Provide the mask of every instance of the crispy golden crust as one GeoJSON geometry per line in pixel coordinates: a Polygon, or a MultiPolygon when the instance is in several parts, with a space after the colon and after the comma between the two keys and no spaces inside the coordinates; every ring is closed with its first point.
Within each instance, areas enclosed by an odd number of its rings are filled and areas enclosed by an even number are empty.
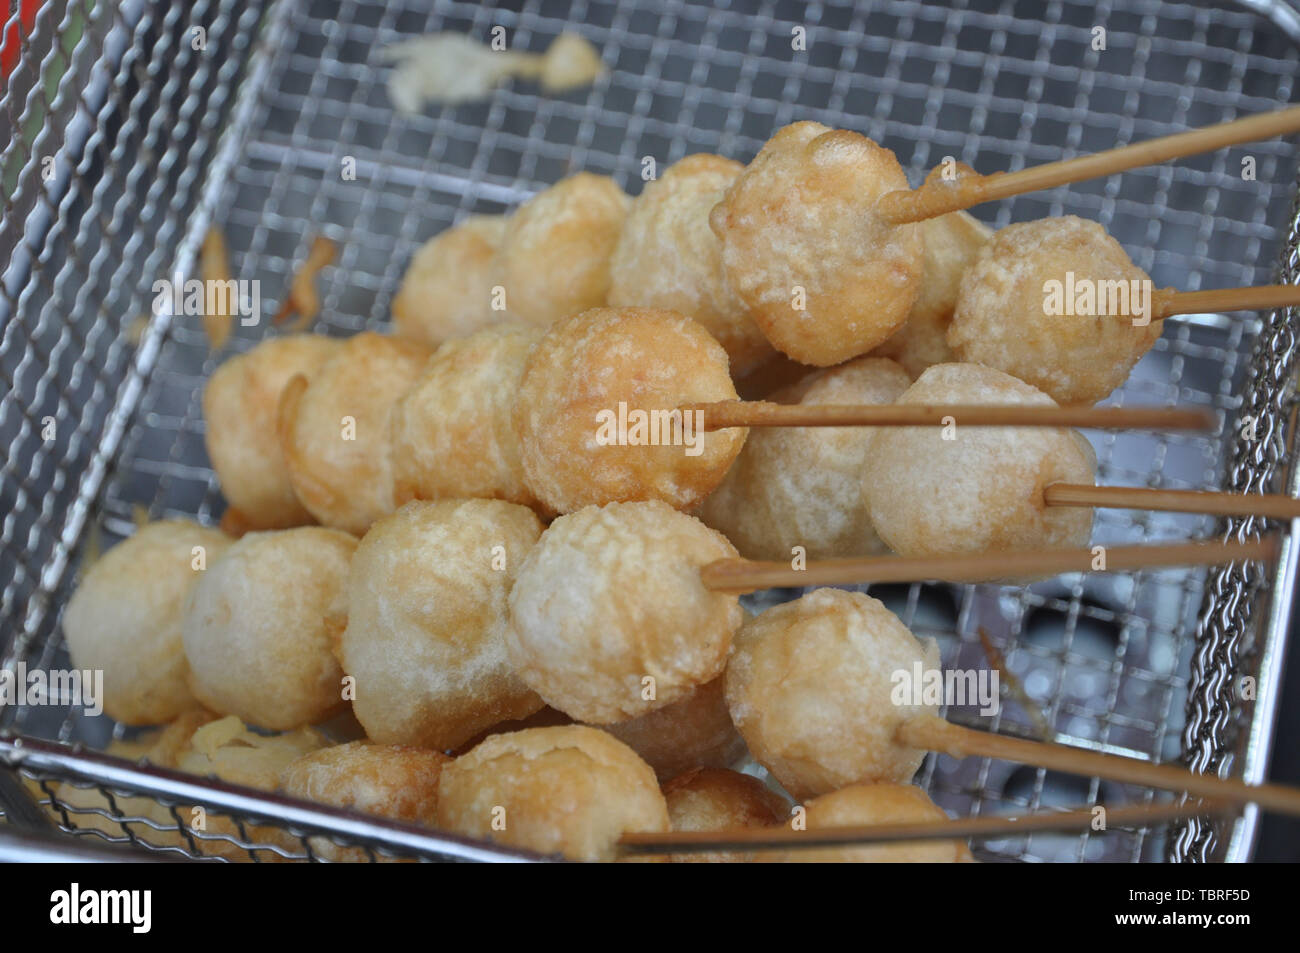
{"type": "Polygon", "coordinates": [[[964,210],[920,222],[924,244],[923,279],[919,295],[904,325],[871,353],[895,360],[914,378],[930,366],[955,360],[947,341],[947,332],[952,320],[962,278],[994,233],[964,210]]]}
{"type": "MultiPolygon", "coordinates": [[[[803,547],[808,558],[846,557],[884,551],[884,547],[874,532],[861,488],[861,472],[866,462],[868,442],[874,428],[755,428],[720,486],[701,505],[700,518],[725,535],[748,558],[789,561],[795,546],[803,547]]],[[[903,369],[888,359],[867,357],[809,375],[797,387],[772,396],[779,400],[789,396],[801,404],[890,404],[912,383],[903,369]]]]}
{"type": "Polygon", "coordinates": [[[245,530],[286,528],[314,521],[292,490],[277,436],[277,413],[280,395],[291,378],[300,374],[309,380],[322,364],[342,347],[339,341],[316,335],[302,334],[266,339],[245,354],[232,357],[216,369],[204,389],[202,402],[205,425],[205,444],[224,495],[233,509],[241,514],[245,530]]]}
{"type": "MultiPolygon", "coordinates": [[[[695,768],[670,780],[663,787],[672,829],[676,832],[711,832],[772,827],[780,824],[789,814],[789,804],[755,777],[733,771],[713,768],[695,768]]],[[[748,851],[670,854],[670,861],[681,863],[733,863],[750,861],[748,851]]]]}
{"type": "Polygon", "coordinates": [[[799,362],[826,367],[863,354],[882,342],[902,324],[918,295],[921,283],[922,245],[920,229],[916,225],[889,226],[874,214],[876,199],[888,192],[909,187],[895,156],[859,134],[810,122],[796,122],[776,132],[712,212],[711,226],[723,243],[723,261],[727,277],[773,345],[799,362]],[[797,288],[806,298],[804,310],[797,309],[797,288]]]}
{"type": "Polygon", "coordinates": [[[919,767],[925,752],[899,746],[893,738],[898,724],[912,715],[937,713],[934,706],[892,703],[893,673],[921,664],[924,669],[938,669],[940,655],[933,641],[922,643],[880,602],[862,593],[820,588],[792,602],[778,605],[747,621],[738,635],[726,675],[726,694],[732,717],[752,753],[792,795],[802,798],[822,794],[860,781],[908,781],[919,767]]]}
{"type": "Polygon", "coordinates": [[[439,826],[456,832],[546,854],[561,854],[573,860],[610,861],[618,857],[617,840],[625,832],[668,831],[668,810],[651,768],[626,746],[603,731],[583,726],[566,726],[495,735],[442,769],[437,815],[439,826]]]}
{"type": "Polygon", "coordinates": [[[492,310],[493,262],[505,235],[506,217],[497,215],[471,217],[435,236],[416,251],[392,304],[393,334],[434,347],[449,339],[471,334],[504,317],[503,313],[492,310]]]}
{"type": "MultiPolygon", "coordinates": [[[[878,428],[873,436],[863,474],[863,489],[877,533],[897,554],[911,556],[1011,551],[1017,549],[1083,546],[1089,538],[1092,520],[1090,508],[1046,507],[1042,491],[1050,482],[1094,483],[1096,457],[1087,441],[1079,433],[1066,429],[966,427],[957,419],[954,432],[938,427],[878,428]]],[[[1029,385],[992,368],[969,364],[944,364],[930,367],[897,401],[906,404],[973,404],[1052,405],[1051,398],[1029,385]]]]}
{"type": "Polygon", "coordinates": [[[686,445],[682,425],[657,427],[661,434],[658,445],[634,444],[631,413],[669,412],[686,403],[736,399],[725,352],[698,323],[675,312],[632,308],[591,310],[557,323],[535,346],[526,363],[515,404],[514,424],[520,443],[525,483],[539,501],[560,514],[606,502],[661,499],[682,510],[696,504],[720,482],[746,439],[743,427],[708,433],[695,433],[697,455],[686,445]],[[620,403],[628,410],[626,440],[621,444],[616,432],[620,403]]]}
{"type": "Polygon", "coordinates": [[[62,622],[74,668],[103,671],[104,710],[117,721],[134,725],[162,724],[197,705],[187,683],[187,668],[182,635],[185,601],[202,574],[195,566],[210,566],[234,541],[218,531],[185,521],[169,520],[146,524],[128,539],[108,551],[86,571],[67,605],[62,622]]]}
{"type": "Polygon", "coordinates": [[[513,674],[505,658],[506,596],[521,564],[541,533],[542,524],[530,509],[501,500],[411,502],[373,526],[357,548],[347,589],[348,621],[337,651],[345,673],[355,679],[354,711],[371,740],[449,750],[497,723],[528,716],[542,707],[542,701],[513,674]]]}
{"type": "Polygon", "coordinates": [[[693,688],[711,681],[722,671],[733,635],[743,619],[738,597],[705,590],[698,573],[701,565],[736,554],[724,537],[695,520],[657,501],[589,507],[553,522],[521,567],[509,599],[510,614],[506,640],[510,660],[520,677],[550,705],[581,721],[602,725],[640,716],[684,698],[693,688]]]}
{"type": "Polygon", "coordinates": [[[366,332],[345,340],[338,354],[324,363],[309,384],[296,377],[284,388],[279,411],[279,436],[290,480],[297,497],[322,524],[362,535],[373,521],[395,509],[389,451],[391,435],[390,411],[418,377],[431,353],[426,345],[366,332]]]}
{"type": "Polygon", "coordinates": [[[774,352],[743,303],[729,285],[721,262],[721,244],[708,225],[711,211],[744,167],[740,163],[708,153],[685,157],[664,171],[662,177],[647,184],[641,195],[634,199],[611,263],[610,305],[660,308],[680,312],[700,322],[728,352],[732,376],[744,376],[770,358],[774,352]]]}
{"type": "Polygon", "coordinates": [[[314,724],[343,707],[341,672],[332,652],[325,619],[346,580],[356,540],[344,532],[318,527],[247,534],[211,565],[190,596],[184,624],[185,651],[190,665],[192,689],[208,708],[264,729],[287,730],[314,724]]]}
{"type": "Polygon", "coordinates": [[[411,499],[466,498],[485,497],[532,505],[535,501],[524,485],[518,438],[513,429],[512,410],[524,364],[541,331],[524,325],[504,324],[440,346],[410,391],[393,406],[391,451],[395,502],[400,505],[411,499]]]}
{"type": "MultiPolygon", "coordinates": [[[[806,803],[806,830],[810,832],[838,827],[850,827],[897,823],[943,821],[948,817],[920,788],[910,784],[879,783],[854,785],[814,799],[806,803]]],[[[893,844],[881,844],[839,848],[813,848],[764,853],[755,856],[755,862],[812,863],[942,863],[971,861],[969,850],[963,841],[918,841],[893,844]]]]}
{"type": "Polygon", "coordinates": [[[732,723],[726,703],[722,678],[718,677],[692,691],[680,700],[636,718],[603,726],[606,730],[627,744],[652,766],[661,780],[674,777],[695,767],[726,768],[744,756],[744,743],[732,723]]]}
{"type": "Polygon", "coordinates": [[[1121,246],[1098,224],[1068,215],[1012,225],[1000,230],[982,250],[963,278],[948,340],[958,359],[993,366],[1037,387],[1062,404],[1093,404],[1119,386],[1160,335],[1162,322],[1152,320],[1147,326],[1134,326],[1131,317],[1110,315],[1045,314],[1047,281],[1067,282],[1067,272],[1073,272],[1076,288],[1079,282],[1148,282],[1148,275],[1132,263],[1121,246]]]}
{"type": "Polygon", "coordinates": [[[609,260],[618,241],[630,201],[611,178],[584,172],[562,180],[531,198],[509,218],[499,253],[493,265],[493,284],[505,288],[507,312],[540,328],[579,312],[605,304],[610,284],[609,260]]]}

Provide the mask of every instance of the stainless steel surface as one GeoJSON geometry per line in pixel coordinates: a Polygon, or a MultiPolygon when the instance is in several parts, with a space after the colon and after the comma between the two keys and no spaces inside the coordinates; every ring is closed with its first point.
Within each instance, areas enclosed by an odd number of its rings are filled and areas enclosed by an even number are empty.
{"type": "MultiPolygon", "coordinates": [[[[909,2],[658,4],[529,2],[514,10],[468,4],[290,0],[269,6],[212,0],[191,5],[47,3],[0,102],[3,184],[0,397],[0,657],[7,666],[66,667],[57,619],[91,535],[108,545],[132,531],[136,510],[215,522],[223,505],[203,448],[199,390],[218,362],[195,319],[165,313],[152,318],[137,346],[128,331],[149,309],[154,279],[189,274],[210,220],[224,228],[237,276],[262,281],[264,326],[317,232],[339,241],[340,258],[322,274],[322,328],[332,335],[385,326],[392,297],[416,246],[466,213],[508,210],[539,189],[580,168],[609,174],[635,193],[644,155],[663,165],[696,150],[748,160],[775,128],[799,118],[855,129],[894,149],[914,181],[949,154],[982,170],[1012,169],[1277,107],[1296,100],[1297,49],[1282,30],[1246,9],[1158,2],[1021,5],[981,0],[945,7],[909,2]],[[504,25],[512,47],[541,51],[563,28],[577,29],[595,43],[611,72],[590,88],[551,98],[526,81],[507,84],[485,102],[397,117],[388,104],[378,49],[403,38],[447,29],[482,37],[504,25]],[[192,49],[192,25],[206,26],[208,51],[192,49]],[[794,27],[807,30],[807,50],[790,48],[794,27]],[[1094,26],[1106,27],[1106,49],[1094,49],[1094,26]],[[347,157],[356,161],[355,181],[339,174],[347,157]],[[47,155],[56,156],[52,180],[40,176],[47,155]],[[66,57],[56,49],[83,24],[66,57]]],[[[874,587],[918,633],[939,639],[946,665],[988,667],[977,631],[986,629],[1062,740],[1159,759],[1189,757],[1258,774],[1264,761],[1286,618],[1267,597],[1289,574],[1266,579],[1165,570],[1112,576],[1070,576],[1028,587],[874,587]],[[1235,668],[1258,674],[1261,696],[1251,712],[1215,696],[1235,668]],[[1196,687],[1190,723],[1184,716],[1190,678],[1196,687]]],[[[1297,167],[1294,143],[1271,141],[975,209],[991,226],[1067,212],[1102,222],[1158,284],[1190,289],[1269,282],[1285,246],[1297,167]],[[1242,178],[1244,158],[1254,159],[1255,179],[1242,178]]],[[[1283,427],[1296,315],[1195,315],[1172,322],[1113,403],[1192,403],[1221,411],[1224,426],[1213,436],[1091,433],[1103,482],[1178,488],[1272,486],[1285,475],[1284,457],[1234,462],[1232,434],[1243,407],[1265,406],[1265,435],[1283,427]],[[1248,390],[1250,366],[1269,375],[1248,390]]],[[[928,758],[920,779],[946,809],[961,815],[1106,800],[1144,802],[1150,793],[987,761],[928,758]]],[[[984,844],[984,857],[1035,860],[1133,860],[1240,855],[1249,843],[1249,822],[1225,839],[1197,831],[1168,842],[1161,833],[1049,834],[984,844]]],[[[0,729],[97,748],[129,731],[77,711],[35,707],[0,710],[0,729]]],[[[1211,518],[1107,510],[1094,523],[1097,543],[1169,540],[1218,532],[1211,518]]],[[[104,783],[98,763],[68,751],[21,768],[49,802],[60,777],[104,783]]],[[[55,810],[56,819],[82,834],[195,852],[133,814],[108,836],[80,814],[55,810]]],[[[991,728],[1030,731],[1034,721],[1010,701],[991,728]]],[[[151,774],[115,774],[112,788],[156,792],[151,774]]],[[[247,350],[266,330],[240,328],[230,350],[247,350]]],[[[239,839],[256,857],[283,849],[239,839]]],[[[417,856],[440,854],[427,832],[417,856]]]]}

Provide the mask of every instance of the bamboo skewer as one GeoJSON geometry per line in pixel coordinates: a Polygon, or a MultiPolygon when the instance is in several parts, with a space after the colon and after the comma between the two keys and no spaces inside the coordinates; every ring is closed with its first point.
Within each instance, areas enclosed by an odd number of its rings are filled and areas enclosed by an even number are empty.
{"type": "Polygon", "coordinates": [[[937,181],[913,190],[901,190],[884,194],[877,203],[877,213],[886,221],[895,225],[920,221],[987,202],[1091,179],[1104,177],[1142,166],[1157,164],[1248,142],[1262,141],[1300,131],[1300,105],[1158,138],[1084,156],[1047,163],[1008,173],[1000,172],[987,175],[965,174],[950,182],[937,181]]]}
{"type": "Polygon", "coordinates": [[[683,413],[700,411],[703,430],[712,431],[734,427],[845,426],[1017,426],[1072,427],[1092,429],[1212,430],[1216,424],[1215,414],[1203,408],[1151,407],[1068,407],[1017,405],[934,405],[906,404],[858,405],[791,405],[760,401],[720,401],[685,405],[679,408],[683,413]]]}
{"type": "MultiPolygon", "coordinates": [[[[974,838],[985,839],[1048,831],[1074,831],[1091,827],[1095,819],[1092,807],[1083,806],[1076,809],[1018,815],[983,816],[944,821],[908,822],[797,831],[791,828],[756,828],[725,831],[627,833],[619,841],[628,853],[653,854],[855,846],[867,844],[974,838]]],[[[1236,804],[1216,801],[1192,801],[1106,808],[1104,830],[1143,827],[1185,818],[1219,816],[1237,812],[1236,804]]]]}
{"type": "Polygon", "coordinates": [[[1181,490],[1055,483],[1044,488],[1044,501],[1051,506],[1099,507],[1195,513],[1219,516],[1251,516],[1287,520],[1300,518],[1300,500],[1281,494],[1234,493],[1216,491],[1181,490]]]}
{"type": "Polygon", "coordinates": [[[1180,314],[1212,313],[1255,310],[1271,310],[1283,307],[1300,306],[1300,285],[1287,285],[1283,284],[1202,290],[1198,291],[1177,291],[1173,289],[1161,289],[1153,292],[1152,319],[1157,320],[1180,314]]]}
{"type": "Polygon", "coordinates": [[[912,717],[900,725],[895,736],[898,742],[912,747],[943,753],[959,759],[974,756],[986,757],[1089,777],[1104,778],[1116,782],[1191,794],[1200,797],[1239,802],[1252,802],[1265,809],[1300,817],[1300,790],[1277,784],[1252,785],[1240,780],[1197,773],[1176,765],[1156,763],[1049,742],[1027,740],[959,726],[935,716],[912,717]]]}
{"type": "Polygon", "coordinates": [[[1068,549],[1030,550],[992,554],[980,553],[933,557],[874,556],[811,561],[802,569],[795,569],[787,562],[760,561],[737,558],[719,560],[701,567],[701,579],[706,589],[738,595],[766,588],[841,585],[929,580],[969,583],[1043,577],[1072,572],[1117,571],[1171,567],[1207,566],[1246,561],[1271,561],[1278,553],[1277,538],[1270,537],[1246,542],[1199,541],[1165,544],[1068,549]]]}

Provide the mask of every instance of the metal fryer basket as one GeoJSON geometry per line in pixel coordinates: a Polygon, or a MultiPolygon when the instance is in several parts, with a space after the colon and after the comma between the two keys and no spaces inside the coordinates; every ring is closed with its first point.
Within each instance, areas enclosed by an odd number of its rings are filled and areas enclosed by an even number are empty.
{"type": "MultiPolygon", "coordinates": [[[[194,320],[161,313],[140,330],[157,277],[189,275],[208,223],[223,227],[236,275],[263,283],[263,327],[316,232],[337,240],[341,257],[322,274],[323,326],[337,335],[383,326],[400,277],[417,244],[467,213],[509,210],[541,187],[581,168],[610,175],[637,192],[643,155],[664,164],[696,150],[749,159],[777,126],[802,117],[858,130],[894,150],[914,181],[948,154],[981,170],[1010,169],[1264,110],[1295,100],[1296,44],[1266,17],[1237,8],[1140,0],[1122,5],[971,0],[951,8],[910,2],[738,2],[730,5],[528,2],[495,9],[464,3],[199,0],[195,5],[69,0],[43,4],[0,99],[4,269],[0,301],[0,515],[0,665],[68,668],[57,619],[90,539],[108,545],[131,531],[138,506],[154,518],[183,515],[215,523],[223,504],[202,445],[201,386],[219,360],[194,320]],[[539,51],[566,27],[594,41],[611,72],[590,88],[546,98],[529,82],[509,83],[485,102],[397,117],[386,97],[380,46],[443,29],[483,37],[504,25],[512,47],[539,51]],[[791,49],[794,28],[806,30],[807,50],[791,49]],[[339,175],[347,157],[356,160],[355,181],[339,175]],[[1106,28],[1106,49],[1094,49],[1095,26],[1106,28]]],[[[873,587],[917,633],[939,639],[946,665],[986,667],[983,628],[1063,741],[1259,777],[1267,757],[1288,600],[1296,553],[1288,546],[1276,577],[1177,570],[1061,579],[1028,587],[873,587]],[[1232,701],[1233,678],[1246,672],[1259,678],[1259,699],[1248,708],[1232,701]]],[[[312,856],[311,841],[268,838],[267,823],[422,859],[507,857],[469,844],[83,754],[131,732],[72,708],[8,706],[0,714],[0,799],[11,826],[39,826],[43,819],[86,841],[127,843],[185,855],[312,856]],[[197,802],[234,818],[228,829],[202,836],[182,831],[182,806],[197,802]],[[170,806],[162,820],[123,795],[143,795],[170,806]],[[89,807],[63,784],[103,791],[89,807]]],[[[1190,289],[1270,282],[1280,255],[1296,281],[1295,147],[1272,141],[975,209],[991,225],[1069,212],[1102,222],[1158,284],[1190,289]]],[[[1101,481],[1167,487],[1275,488],[1289,478],[1289,406],[1297,315],[1195,315],[1174,321],[1113,402],[1200,404],[1223,414],[1216,435],[1093,434],[1101,481]],[[1260,420],[1255,442],[1237,440],[1239,414],[1260,420]]],[[[952,814],[1150,799],[1150,793],[978,759],[928,758],[919,779],[952,814]]],[[[1230,830],[1032,836],[983,844],[984,859],[1127,860],[1242,858],[1249,854],[1255,816],[1249,813],[1230,830]]],[[[1093,530],[1099,544],[1176,539],[1220,531],[1209,518],[1102,510],[1093,530]]],[[[1027,732],[1035,720],[1010,703],[990,727],[1027,732]]],[[[239,328],[233,349],[248,349],[264,330],[239,328]]]]}

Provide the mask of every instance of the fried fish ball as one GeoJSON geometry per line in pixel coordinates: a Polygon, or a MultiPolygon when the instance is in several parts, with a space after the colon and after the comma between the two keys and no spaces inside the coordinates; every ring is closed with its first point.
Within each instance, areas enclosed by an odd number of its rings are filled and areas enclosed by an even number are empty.
{"type": "Polygon", "coordinates": [[[801,363],[829,367],[872,350],[903,324],[921,288],[923,248],[920,227],[913,225],[892,226],[878,217],[874,208],[881,195],[910,187],[893,153],[855,132],[831,129],[816,122],[796,122],[776,132],[711,213],[711,228],[721,240],[726,275],[772,345],[801,363]]]}
{"type": "MultiPolygon", "coordinates": [[[[450,759],[440,752],[399,745],[382,745],[359,741],[311,751],[290,763],[281,775],[281,789],[289,796],[386,818],[430,827],[435,826],[438,787],[442,769],[450,759]]],[[[371,855],[364,848],[340,846],[323,837],[313,837],[308,841],[316,855],[330,862],[367,862],[371,855]]],[[[380,861],[389,860],[383,854],[375,854],[380,861]]]]}
{"type": "Polygon", "coordinates": [[[502,324],[440,346],[410,391],[393,406],[391,451],[395,502],[399,505],[413,499],[496,497],[529,506],[536,502],[524,485],[518,438],[513,429],[512,410],[522,370],[531,348],[543,332],[521,324],[502,324]]]}
{"type": "Polygon", "coordinates": [[[1135,365],[1161,335],[1161,322],[1139,315],[1139,304],[1153,305],[1151,280],[1100,225],[1070,215],[1010,225],[996,233],[964,276],[947,340],[959,359],[998,368],[1037,387],[1062,405],[1095,404],[1124,382],[1135,365]]]}
{"type": "Polygon", "coordinates": [[[697,767],[726,768],[744,757],[744,743],[731,721],[725,698],[723,680],[721,676],[689,692],[680,700],[636,718],[604,726],[606,730],[628,745],[653,767],[662,781],[697,767]]]}
{"type": "Polygon", "coordinates": [[[724,351],[700,324],[675,312],[634,308],[591,310],[556,323],[536,345],[527,360],[517,393],[513,419],[520,444],[525,484],[538,500],[556,512],[569,513],[588,505],[659,498],[680,509],[692,507],[718,485],[743,445],[747,430],[735,427],[705,434],[700,428],[701,414],[672,413],[683,404],[737,399],[724,351]]]}
{"type": "Polygon", "coordinates": [[[62,624],[74,668],[103,671],[103,709],[118,722],[134,725],[163,724],[198,704],[187,684],[187,665],[182,635],[185,601],[206,567],[210,566],[234,541],[221,532],[179,519],[148,523],[130,537],[108,551],[87,570],[68,603],[62,624]]]}
{"type": "Polygon", "coordinates": [[[930,366],[956,360],[947,341],[947,333],[952,319],[962,279],[994,232],[965,211],[957,211],[921,222],[924,250],[920,293],[904,325],[871,353],[896,360],[913,378],[930,366]]]}
{"type": "Polygon", "coordinates": [[[659,501],[592,506],[554,521],[524,561],[509,596],[508,656],[519,676],[549,704],[580,721],[601,725],[635,718],[678,701],[722,673],[732,638],[744,618],[738,597],[705,589],[699,568],[718,559],[734,557],[737,552],[722,535],[659,501]]]}
{"type": "MultiPolygon", "coordinates": [[[[696,768],[671,779],[663,788],[672,830],[676,832],[710,832],[772,827],[781,823],[787,817],[789,804],[755,777],[728,770],[705,768],[696,768]]],[[[669,855],[671,860],[678,863],[733,863],[750,861],[748,852],[695,852],[669,855]]]]}
{"type": "Polygon", "coordinates": [[[343,589],[356,540],[345,532],[318,527],[302,527],[288,530],[247,534],[211,565],[190,596],[184,624],[184,645],[190,668],[192,691],[207,707],[267,730],[288,730],[316,723],[343,706],[342,673],[332,652],[327,619],[343,589]]]}
{"type": "Polygon", "coordinates": [[[437,814],[440,828],[548,855],[560,854],[572,860],[611,861],[618,856],[618,839],[626,832],[666,832],[669,828],[667,807],[652,770],[635,752],[602,730],[577,725],[534,729],[495,735],[444,767],[439,787],[437,814]]]}
{"type": "Polygon", "coordinates": [[[561,181],[534,196],[509,217],[499,251],[493,266],[493,283],[505,288],[506,307],[511,315],[542,328],[581,311],[606,304],[610,283],[610,260],[621,233],[631,199],[609,177],[582,172],[561,181]]]}
{"type": "Polygon", "coordinates": [[[610,305],[662,308],[679,312],[698,320],[728,352],[732,376],[744,376],[769,359],[775,352],[727,280],[721,261],[721,244],[708,225],[711,211],[745,166],[713,154],[689,155],[665,170],[662,177],[647,184],[641,195],[634,199],[611,263],[610,305]]]}
{"type": "MultiPolygon", "coordinates": [[[[811,800],[805,806],[806,831],[811,832],[831,828],[945,821],[948,817],[920,788],[910,784],[879,783],[853,785],[811,800]]],[[[964,841],[915,841],[911,842],[868,844],[860,846],[796,849],[760,854],[754,859],[758,862],[813,863],[940,863],[967,862],[973,859],[964,841]]]]}
{"type": "MultiPolygon", "coordinates": [[[[1046,506],[1042,490],[1052,482],[1092,484],[1095,480],[1095,453],[1085,437],[1073,430],[1036,427],[966,427],[956,418],[954,428],[934,427],[875,428],[863,472],[863,490],[877,534],[893,550],[902,556],[931,556],[1081,546],[1089,539],[1092,521],[1091,509],[1046,506]]],[[[1035,388],[1000,371],[975,364],[943,364],[930,367],[896,402],[900,404],[944,404],[1053,405],[1052,399],[1035,388]]]]}
{"type": "MultiPolygon", "coordinates": [[[[740,454],[720,486],[703,503],[699,513],[704,522],[726,535],[744,556],[757,559],[790,560],[794,546],[801,546],[810,558],[844,557],[879,552],[885,549],[873,529],[860,484],[873,428],[861,427],[758,428],[750,434],[740,454]]],[[[867,357],[811,374],[790,391],[804,405],[839,404],[889,404],[904,392],[912,382],[902,367],[885,358],[867,357]]]]}
{"type": "Polygon", "coordinates": [[[493,264],[506,230],[506,217],[499,215],[473,216],[433,237],[416,251],[392,303],[392,325],[394,335],[435,347],[447,340],[472,334],[505,316],[492,308],[493,264]]]}
{"type": "Polygon", "coordinates": [[[542,523],[528,507],[496,500],[450,500],[434,502],[413,501],[374,525],[358,546],[347,587],[347,624],[337,650],[344,672],[355,679],[354,712],[372,741],[450,750],[497,723],[526,717],[542,707],[542,702],[512,671],[505,657],[506,597],[522,563],[542,532],[542,523]]]}
{"type": "Polygon", "coordinates": [[[894,704],[892,672],[912,672],[915,664],[934,671],[941,661],[936,643],[917,639],[881,602],[862,593],[820,588],[792,602],[777,605],[748,620],[738,634],[726,674],[726,695],[732,718],[754,757],[796,798],[810,797],[863,781],[908,781],[919,767],[926,752],[898,745],[893,735],[901,722],[914,715],[938,713],[934,705],[894,704]]]}
{"type": "Polygon", "coordinates": [[[247,353],[230,358],[218,367],[204,388],[202,403],[205,426],[205,444],[224,496],[250,529],[277,529],[311,523],[312,517],[293,492],[277,436],[277,416],[280,397],[287,383],[298,374],[310,380],[323,363],[341,348],[340,341],[313,334],[297,334],[263,340],[247,353]]]}
{"type": "Polygon", "coordinates": [[[322,524],[361,536],[373,521],[395,509],[389,448],[391,408],[415,382],[432,352],[423,344],[366,332],[345,340],[337,354],[325,362],[309,382],[297,377],[286,387],[279,410],[279,434],[290,481],[298,498],[322,524]]]}

